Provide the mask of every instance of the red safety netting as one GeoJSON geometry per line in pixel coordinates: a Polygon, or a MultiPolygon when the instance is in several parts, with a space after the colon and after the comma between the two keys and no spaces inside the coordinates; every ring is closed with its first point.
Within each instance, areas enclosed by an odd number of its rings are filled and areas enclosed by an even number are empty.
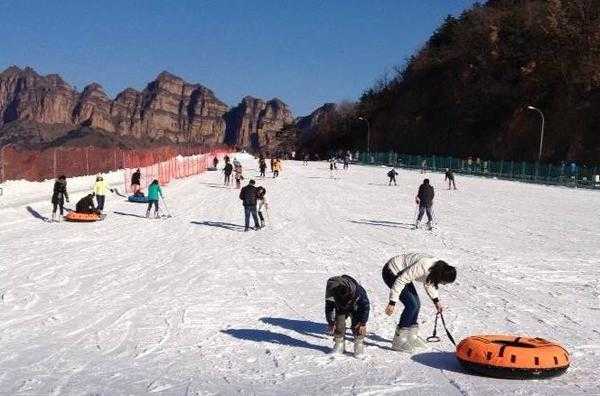
{"type": "Polygon", "coordinates": [[[230,151],[225,148],[213,149],[208,153],[187,156],[179,155],[159,162],[144,166],[129,167],[127,161],[124,176],[124,181],[125,191],[129,193],[134,193],[131,183],[133,174],[138,168],[140,171],[140,189],[144,191],[152,181],[157,179],[161,185],[165,185],[173,179],[177,179],[199,174],[207,170],[212,164],[213,160],[216,156],[221,162],[225,155],[230,151]]]}
{"type": "Polygon", "coordinates": [[[216,156],[220,158],[230,150],[227,146],[208,148],[203,146],[193,147],[183,147],[171,146],[140,150],[124,150],[116,148],[79,147],[65,148],[54,148],[43,150],[29,150],[19,149],[12,146],[4,146],[0,151],[0,182],[8,180],[16,180],[41,181],[55,178],[61,175],[71,177],[104,173],[125,168],[126,180],[125,184],[129,189],[130,169],[139,168],[144,168],[148,178],[158,178],[161,183],[168,183],[171,179],[183,177],[199,173],[205,170],[209,162],[216,156]]]}

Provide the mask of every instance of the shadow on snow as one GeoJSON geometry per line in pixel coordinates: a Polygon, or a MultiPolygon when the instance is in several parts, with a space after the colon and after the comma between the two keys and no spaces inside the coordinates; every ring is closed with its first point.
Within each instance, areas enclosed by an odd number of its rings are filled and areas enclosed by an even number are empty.
{"type": "Polygon", "coordinates": [[[200,222],[196,221],[190,221],[191,224],[208,226],[222,228],[227,229],[233,231],[242,231],[244,230],[244,226],[236,224],[223,222],[204,221],[200,222]]]}
{"type": "Polygon", "coordinates": [[[416,354],[411,357],[411,360],[429,367],[436,369],[453,372],[460,373],[467,373],[462,367],[456,357],[455,352],[426,352],[424,353],[416,354]]]}
{"type": "Polygon", "coordinates": [[[246,340],[258,342],[266,342],[275,344],[315,350],[325,353],[330,352],[331,348],[323,346],[312,344],[305,341],[294,338],[287,335],[266,330],[250,329],[229,329],[225,330],[221,330],[221,332],[232,336],[236,338],[246,340]]]}
{"type": "Polygon", "coordinates": [[[411,229],[415,228],[413,223],[406,223],[394,222],[379,220],[372,220],[362,219],[360,220],[348,220],[351,222],[357,224],[373,225],[376,226],[387,227],[398,228],[411,229]]]}
{"type": "Polygon", "coordinates": [[[44,221],[49,221],[49,218],[42,215],[30,206],[27,206],[26,209],[34,218],[44,221]]]}
{"type": "Polygon", "coordinates": [[[122,212],[117,211],[113,211],[113,213],[118,215],[134,217],[146,219],[146,216],[142,215],[135,214],[122,212]]]}

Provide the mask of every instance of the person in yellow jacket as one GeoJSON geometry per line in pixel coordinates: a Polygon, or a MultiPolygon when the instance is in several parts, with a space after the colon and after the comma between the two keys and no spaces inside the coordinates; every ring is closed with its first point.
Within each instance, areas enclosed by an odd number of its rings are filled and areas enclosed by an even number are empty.
{"type": "Polygon", "coordinates": [[[281,161],[280,159],[275,159],[275,160],[272,167],[273,175],[274,178],[278,177],[280,172],[282,168],[281,161]]]}
{"type": "Polygon", "coordinates": [[[101,211],[104,209],[105,197],[108,190],[113,191],[112,189],[109,189],[108,184],[103,178],[102,176],[98,176],[95,183],[94,187],[94,191],[97,201],[97,210],[101,211]]]}

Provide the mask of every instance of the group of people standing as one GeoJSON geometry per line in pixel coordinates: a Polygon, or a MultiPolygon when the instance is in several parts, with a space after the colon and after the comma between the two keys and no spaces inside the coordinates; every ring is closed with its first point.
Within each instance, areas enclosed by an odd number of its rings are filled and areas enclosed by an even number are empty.
{"type": "MultiPolygon", "coordinates": [[[[390,289],[388,301],[385,312],[388,316],[394,314],[398,302],[402,303],[404,307],[395,330],[392,345],[393,350],[411,353],[426,346],[425,342],[419,337],[418,317],[421,305],[419,296],[415,287],[415,283],[421,283],[425,291],[438,313],[443,311],[438,292],[439,286],[449,284],[455,281],[457,273],[455,267],[451,266],[444,261],[422,253],[407,253],[390,258],[382,268],[382,281],[390,289]]],[[[370,310],[370,302],[366,291],[360,283],[348,274],[329,278],[326,285],[325,298],[325,316],[328,326],[328,333],[334,337],[333,353],[345,353],[345,338],[347,318],[351,318],[351,330],[354,336],[354,356],[361,356],[364,352],[364,339],[367,334],[367,326],[370,310]]]]}
{"type": "MultiPolygon", "coordinates": [[[[97,176],[91,192],[86,195],[77,202],[75,212],[79,213],[96,214],[101,215],[104,208],[106,197],[108,191],[113,192],[113,189],[109,188],[108,183],[104,180],[103,176],[97,176]],[[96,205],[94,202],[94,197],[96,200],[96,205]]],[[[65,211],[64,204],[69,202],[69,195],[67,189],[67,181],[65,175],[60,175],[55,181],[51,201],[53,208],[51,221],[56,221],[60,222],[65,211]]]]}

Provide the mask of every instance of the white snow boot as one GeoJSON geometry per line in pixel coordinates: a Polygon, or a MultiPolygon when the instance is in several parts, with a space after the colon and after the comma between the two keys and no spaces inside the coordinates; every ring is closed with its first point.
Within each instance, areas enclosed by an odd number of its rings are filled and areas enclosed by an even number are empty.
{"type": "Polygon", "coordinates": [[[427,222],[427,230],[432,230],[432,226],[431,222],[427,222]]]}
{"type": "Polygon", "coordinates": [[[395,334],[392,343],[392,349],[396,351],[406,352],[411,353],[413,352],[412,346],[409,341],[410,328],[402,327],[397,326],[395,334]]]}
{"type": "Polygon", "coordinates": [[[56,220],[56,213],[52,213],[52,218],[51,222],[55,222],[56,220]]]}
{"type": "Polygon", "coordinates": [[[334,346],[332,351],[330,352],[333,354],[341,354],[345,353],[345,339],[343,338],[334,338],[334,346]]]}
{"type": "Polygon", "coordinates": [[[354,356],[357,357],[364,355],[365,350],[364,341],[363,337],[359,337],[361,338],[356,338],[354,341],[354,356]]]}
{"type": "Polygon", "coordinates": [[[427,345],[425,341],[420,338],[418,334],[419,330],[419,329],[418,325],[414,325],[409,328],[408,341],[412,348],[413,349],[423,349],[427,348],[427,345]]]}
{"type": "Polygon", "coordinates": [[[146,215],[146,216],[144,217],[149,218],[150,214],[150,210],[147,210],[146,215]]]}

